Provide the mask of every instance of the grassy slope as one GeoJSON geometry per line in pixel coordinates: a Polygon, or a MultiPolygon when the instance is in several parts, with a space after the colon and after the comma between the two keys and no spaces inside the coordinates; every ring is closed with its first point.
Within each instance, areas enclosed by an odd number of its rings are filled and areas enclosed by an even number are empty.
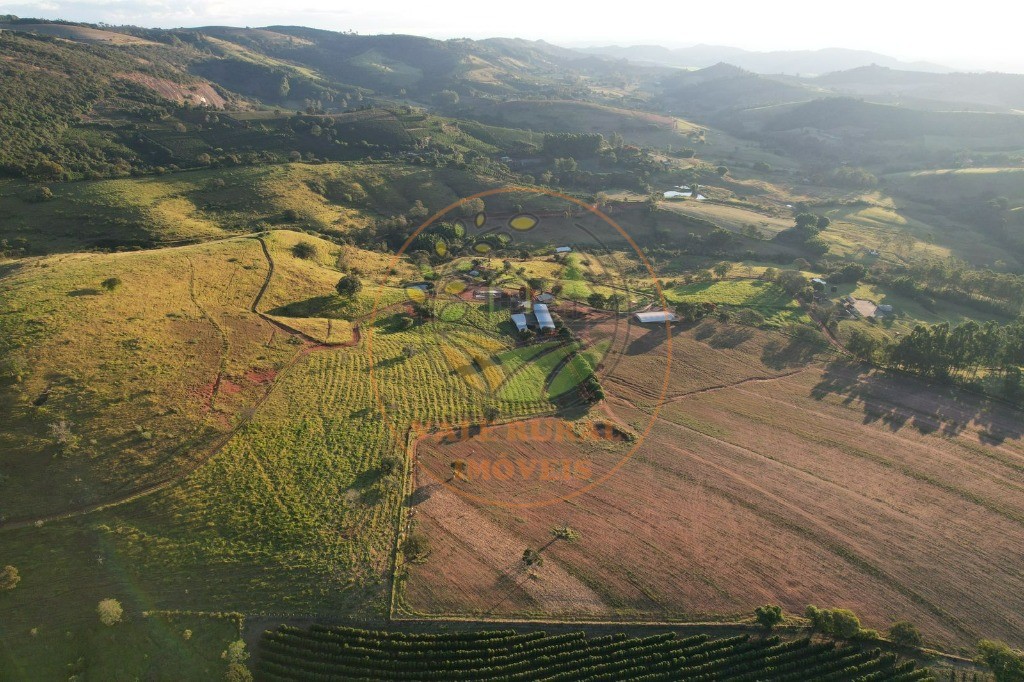
{"type": "Polygon", "coordinates": [[[159,480],[202,458],[207,441],[229,428],[266,388],[250,374],[277,370],[293,351],[272,328],[248,311],[267,274],[267,264],[256,240],[235,239],[208,244],[153,252],[60,256],[28,261],[0,282],[4,291],[2,325],[6,358],[21,369],[22,381],[0,387],[0,398],[11,421],[2,434],[0,463],[5,477],[2,514],[12,518],[43,514],[102,500],[159,480]],[[49,433],[50,424],[66,419],[80,442],[74,451],[62,451],[49,433]],[[106,291],[99,283],[114,276],[123,282],[115,291],[106,291]]]}
{"type": "MultiPolygon", "coordinates": [[[[397,505],[403,496],[398,477],[381,470],[385,457],[401,457],[407,424],[480,420],[483,401],[439,348],[439,339],[462,338],[462,346],[499,353],[512,347],[491,331],[475,331],[439,322],[402,332],[387,326],[367,327],[359,347],[310,351],[278,377],[278,384],[250,422],[207,464],[169,488],[130,503],[67,521],[3,530],[4,562],[18,566],[24,581],[4,598],[11,610],[0,627],[0,640],[16,643],[0,652],[0,678],[20,669],[30,669],[41,678],[52,678],[82,656],[89,669],[108,670],[118,642],[133,641],[134,655],[122,665],[127,675],[145,670],[163,631],[141,620],[143,609],[315,613],[375,619],[381,616],[386,600],[397,505]],[[130,623],[106,646],[94,648],[96,603],[107,596],[122,600],[130,623]],[[420,349],[413,358],[404,357],[404,346],[420,349]]],[[[236,240],[146,253],[67,257],[67,261],[94,263],[105,275],[110,261],[140,264],[155,262],[186,277],[190,271],[185,253],[196,263],[201,295],[238,296],[248,305],[249,289],[224,281],[214,289],[212,277],[246,265],[227,262],[233,246],[259,264],[262,254],[255,240],[236,240]],[[213,261],[204,264],[201,254],[210,251],[213,261]]],[[[337,247],[297,233],[274,233],[267,239],[276,265],[269,301],[313,296],[329,286],[338,273],[328,267],[337,247]],[[300,261],[290,254],[290,246],[300,239],[316,244],[317,261],[300,261]]],[[[93,307],[90,319],[136,319],[137,325],[161,324],[170,308],[192,305],[187,292],[168,285],[134,316],[118,306],[119,296],[135,298],[143,289],[137,277],[175,279],[163,271],[120,270],[124,285],[116,292],[87,298],[93,307]],[[179,305],[160,307],[162,295],[179,305]]],[[[190,375],[172,363],[198,359],[195,347],[171,348],[144,340],[142,355],[172,387],[190,375]]],[[[499,406],[502,417],[551,409],[543,395],[528,401],[517,395],[499,406]]],[[[126,372],[92,374],[93,387],[104,395],[126,372]]],[[[81,286],[79,272],[55,259],[50,271],[81,286]]],[[[73,342],[62,351],[78,358],[103,358],[73,342]]],[[[79,318],[58,318],[49,326],[64,335],[79,318]]],[[[121,404],[117,418],[134,424],[137,406],[121,404]]],[[[98,415],[81,421],[96,436],[105,438],[98,415]]],[[[295,348],[265,324],[262,341],[275,336],[289,354],[295,348]]],[[[225,321],[246,316],[237,305],[220,313],[225,321]]],[[[194,329],[188,338],[217,339],[213,330],[194,329]]],[[[367,270],[384,266],[349,252],[367,270]]],[[[39,304],[23,300],[26,315],[35,315],[39,304]]],[[[200,666],[207,653],[193,653],[189,665],[200,666]]],[[[217,364],[210,361],[203,379],[210,380],[217,364]]],[[[248,359],[229,362],[230,367],[248,367],[248,359]]],[[[66,298],[66,286],[47,286],[66,298]]],[[[32,480],[50,480],[37,469],[32,480]]],[[[121,337],[106,333],[115,346],[121,337]]],[[[50,493],[54,505],[64,498],[50,493]]]]}

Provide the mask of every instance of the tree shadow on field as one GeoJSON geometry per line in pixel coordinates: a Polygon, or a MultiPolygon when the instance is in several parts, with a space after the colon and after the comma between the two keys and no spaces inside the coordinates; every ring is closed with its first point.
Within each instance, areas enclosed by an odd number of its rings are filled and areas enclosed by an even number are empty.
{"type": "Polygon", "coordinates": [[[753,330],[749,328],[735,325],[723,325],[714,329],[712,333],[706,337],[707,344],[713,348],[718,349],[732,349],[753,338],[754,334],[753,330]]]}
{"type": "Polygon", "coordinates": [[[102,294],[101,290],[94,288],[81,288],[68,292],[67,296],[73,297],[94,296],[98,296],[102,294]]]}
{"type": "Polygon", "coordinates": [[[774,339],[765,344],[760,360],[768,367],[779,370],[800,366],[805,366],[812,362],[821,350],[821,345],[797,339],[792,338],[784,342],[778,339],[774,339]]]}
{"type": "MultiPolygon", "coordinates": [[[[658,349],[668,338],[665,325],[660,323],[653,325],[649,328],[641,327],[645,332],[632,340],[625,349],[625,356],[635,356],[644,354],[658,349]]],[[[678,323],[669,327],[672,337],[674,338],[694,328],[697,323],[678,323]]]]}
{"type": "Polygon", "coordinates": [[[442,483],[436,482],[417,487],[413,492],[408,495],[407,504],[410,507],[415,507],[426,502],[438,491],[442,488],[442,483]]]}
{"type": "Polygon", "coordinates": [[[881,423],[894,433],[909,426],[922,434],[940,433],[948,437],[960,435],[971,425],[979,429],[978,441],[986,445],[997,445],[1008,439],[1020,439],[1024,434],[1024,413],[1006,404],[995,402],[949,385],[933,384],[914,377],[882,371],[860,363],[848,361],[837,361],[827,365],[818,384],[813,387],[810,394],[815,400],[822,400],[829,395],[842,396],[844,405],[852,407],[859,405],[864,414],[863,424],[881,423]]]}

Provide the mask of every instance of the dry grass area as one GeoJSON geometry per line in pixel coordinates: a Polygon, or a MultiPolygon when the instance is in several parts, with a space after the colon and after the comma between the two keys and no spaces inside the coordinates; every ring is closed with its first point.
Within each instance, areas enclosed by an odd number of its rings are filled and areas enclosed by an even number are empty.
{"type": "MultiPolygon", "coordinates": [[[[882,630],[899,618],[916,622],[932,645],[969,650],[980,637],[1002,638],[1019,647],[1024,641],[1024,580],[1019,567],[1024,548],[1024,429],[1020,413],[961,393],[936,389],[908,379],[863,374],[859,367],[817,361],[759,380],[753,349],[732,359],[705,352],[720,363],[717,376],[693,332],[673,340],[675,398],[667,403],[649,435],[629,461],[603,484],[569,501],[537,508],[497,507],[461,493],[501,494],[502,501],[548,497],[567,490],[567,482],[514,476],[500,484],[479,476],[442,485],[419,476],[414,509],[415,528],[430,538],[432,555],[411,568],[403,606],[420,613],[694,619],[749,614],[757,604],[779,603],[790,613],[801,613],[807,604],[850,607],[868,626],[882,630]],[[544,565],[527,567],[521,557],[526,547],[542,551],[544,565]],[[580,534],[575,541],[555,539],[551,530],[567,524],[580,534]]],[[[514,462],[590,458],[596,476],[628,452],[629,444],[476,438],[419,448],[420,462],[431,459],[438,470],[453,459],[504,457],[514,462]]],[[[604,382],[612,395],[606,410],[631,426],[647,422],[650,411],[639,401],[647,392],[604,382]]]]}
{"type": "MultiPolygon", "coordinates": [[[[0,516],[13,520],[47,515],[119,498],[185,471],[210,455],[208,445],[245,419],[271,386],[278,372],[299,348],[290,334],[254,313],[252,307],[268,276],[269,264],[258,239],[236,238],[205,244],[143,252],[54,256],[32,260],[0,280],[3,363],[0,367],[0,405],[9,424],[0,437],[0,516]],[[66,424],[64,440],[52,430],[58,423],[66,424]]],[[[332,267],[342,249],[328,242],[295,232],[279,231],[265,238],[276,267],[259,306],[261,312],[286,302],[317,296],[329,297],[340,273],[332,267]],[[290,249],[301,240],[316,246],[315,258],[297,258],[290,249]]],[[[309,337],[329,343],[353,343],[353,324],[343,319],[283,320],[309,337]]]]}
{"type": "Polygon", "coordinates": [[[285,336],[248,310],[267,276],[267,264],[256,239],[235,239],[216,243],[151,252],[57,256],[31,261],[0,282],[4,295],[2,324],[8,368],[0,393],[8,427],[0,437],[0,466],[3,472],[3,501],[0,513],[11,519],[46,514],[97,502],[158,481],[205,455],[203,444],[231,427],[265,391],[271,376],[296,349],[285,343],[285,336]],[[69,435],[62,444],[52,425],[64,422],[69,435]],[[116,279],[119,284],[110,291],[101,283],[116,279]]]}

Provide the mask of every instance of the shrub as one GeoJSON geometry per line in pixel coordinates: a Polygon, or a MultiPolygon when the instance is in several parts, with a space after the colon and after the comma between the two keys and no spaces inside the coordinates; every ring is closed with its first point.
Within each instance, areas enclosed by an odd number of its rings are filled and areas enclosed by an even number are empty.
{"type": "Polygon", "coordinates": [[[230,643],[229,644],[226,651],[222,652],[222,658],[227,659],[230,663],[240,664],[244,661],[249,658],[249,653],[245,649],[245,642],[242,640],[237,640],[230,643]]]}
{"type": "Polygon", "coordinates": [[[50,424],[49,429],[50,435],[57,445],[60,450],[64,452],[70,452],[76,450],[79,444],[79,439],[77,435],[72,432],[72,425],[67,419],[61,419],[56,422],[50,424]]]}
{"type": "Polygon", "coordinates": [[[561,539],[572,542],[575,541],[581,537],[580,532],[566,525],[556,527],[551,530],[552,535],[557,539],[561,539]]]}
{"type": "Polygon", "coordinates": [[[101,623],[107,626],[112,626],[122,621],[123,609],[119,601],[109,598],[99,602],[97,610],[101,623]]]}
{"type": "Polygon", "coordinates": [[[317,250],[314,244],[307,242],[298,242],[291,249],[293,255],[297,258],[308,260],[313,258],[317,255],[317,250]]]}
{"type": "Polygon", "coordinates": [[[52,190],[48,187],[43,186],[38,188],[28,196],[28,201],[35,203],[40,203],[52,200],[54,197],[52,190]]]}
{"type": "Polygon", "coordinates": [[[0,591],[13,590],[21,580],[18,570],[13,566],[7,564],[0,573],[0,591]]]}
{"type": "Polygon", "coordinates": [[[921,635],[916,626],[907,621],[900,621],[893,624],[889,630],[889,637],[892,642],[900,646],[911,647],[917,647],[921,646],[923,640],[921,635]]]}
{"type": "Polygon", "coordinates": [[[528,566],[543,566],[543,556],[537,551],[531,548],[527,548],[523,553],[522,558],[523,562],[528,566]]]}
{"type": "Polygon", "coordinates": [[[812,627],[824,633],[845,639],[855,638],[861,631],[860,622],[857,616],[851,610],[838,608],[830,609],[820,609],[810,604],[805,611],[805,616],[811,620],[812,627]]]}
{"type": "Polygon", "coordinates": [[[1010,649],[1008,645],[1000,641],[982,640],[978,644],[979,654],[976,661],[987,666],[992,672],[997,682],[1019,682],[1024,681],[1024,652],[1010,649]]]}
{"type": "Polygon", "coordinates": [[[119,288],[123,283],[121,279],[117,277],[112,277],[104,280],[101,284],[102,287],[108,291],[113,291],[119,288]]]}
{"type": "Polygon", "coordinates": [[[429,539],[423,534],[416,532],[411,532],[402,545],[402,551],[405,557],[409,561],[420,561],[426,558],[430,553],[430,546],[429,539]]]}

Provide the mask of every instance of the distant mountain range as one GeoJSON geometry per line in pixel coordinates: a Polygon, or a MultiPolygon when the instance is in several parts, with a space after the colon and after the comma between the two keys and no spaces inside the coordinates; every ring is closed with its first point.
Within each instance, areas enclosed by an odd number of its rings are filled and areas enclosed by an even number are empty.
{"type": "Polygon", "coordinates": [[[629,60],[636,63],[684,68],[702,68],[725,62],[756,73],[812,76],[873,65],[910,71],[938,73],[948,73],[954,70],[941,65],[925,62],[904,62],[883,54],[867,51],[838,48],[806,50],[757,52],[727,46],[701,45],[676,49],[654,46],[624,46],[589,47],[577,49],[582,53],[629,60]]]}

